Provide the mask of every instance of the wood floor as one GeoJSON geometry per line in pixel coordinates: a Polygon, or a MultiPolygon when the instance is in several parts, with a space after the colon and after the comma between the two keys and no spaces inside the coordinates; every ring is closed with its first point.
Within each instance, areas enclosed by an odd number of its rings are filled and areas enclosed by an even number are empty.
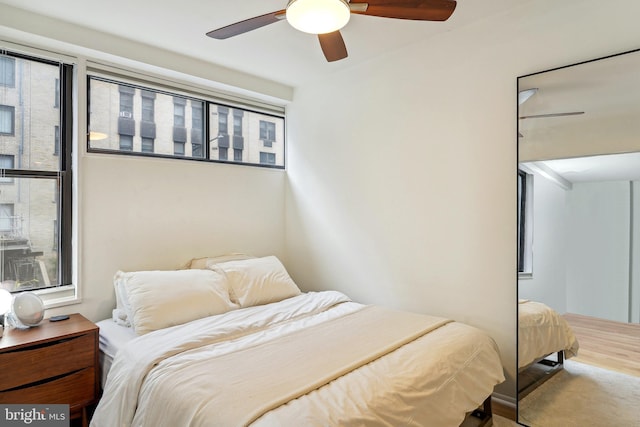
{"type": "Polygon", "coordinates": [[[573,329],[580,346],[577,356],[574,360],[619,372],[640,377],[640,324],[623,323],[580,315],[567,313],[563,316],[573,329]]]}

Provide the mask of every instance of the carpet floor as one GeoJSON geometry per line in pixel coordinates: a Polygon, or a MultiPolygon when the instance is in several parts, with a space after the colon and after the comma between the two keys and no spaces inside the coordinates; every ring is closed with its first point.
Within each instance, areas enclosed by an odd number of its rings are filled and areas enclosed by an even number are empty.
{"type": "Polygon", "coordinates": [[[518,405],[519,422],[532,427],[567,427],[574,426],[615,427],[640,426],[640,377],[631,376],[566,359],[563,369],[520,401],[518,405]]]}

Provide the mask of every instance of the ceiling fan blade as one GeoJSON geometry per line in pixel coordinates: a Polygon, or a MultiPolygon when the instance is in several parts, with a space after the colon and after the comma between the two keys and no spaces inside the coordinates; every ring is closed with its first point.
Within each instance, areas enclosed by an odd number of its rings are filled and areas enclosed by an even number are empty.
{"type": "Polygon", "coordinates": [[[583,110],[582,112],[573,112],[557,113],[543,114],[524,116],[519,117],[519,119],[524,120],[522,119],[543,118],[560,117],[564,116],[568,116],[579,115],[584,114],[583,110]]]}
{"type": "Polygon", "coordinates": [[[278,11],[262,15],[245,20],[217,29],[208,32],[206,35],[216,39],[224,39],[251,31],[270,24],[286,19],[286,10],[278,11]]]}
{"type": "Polygon", "coordinates": [[[324,55],[328,62],[331,62],[343,59],[348,56],[345,44],[343,39],[339,31],[323,34],[318,34],[318,38],[324,55]]]}
{"type": "Polygon", "coordinates": [[[351,13],[390,18],[414,20],[439,21],[446,21],[452,14],[456,8],[457,2],[453,0],[371,0],[364,2],[350,2],[351,13]]]}

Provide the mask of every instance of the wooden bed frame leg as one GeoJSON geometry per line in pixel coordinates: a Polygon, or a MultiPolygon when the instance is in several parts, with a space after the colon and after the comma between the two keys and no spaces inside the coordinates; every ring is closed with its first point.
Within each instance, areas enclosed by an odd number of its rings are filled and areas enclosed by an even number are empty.
{"type": "Polygon", "coordinates": [[[487,427],[492,426],[492,410],[491,395],[484,400],[482,407],[475,410],[469,415],[480,420],[480,424],[478,424],[478,427],[487,427]]]}
{"type": "Polygon", "coordinates": [[[491,396],[490,396],[484,401],[483,406],[484,412],[486,416],[491,417],[492,417],[492,407],[491,396]]]}

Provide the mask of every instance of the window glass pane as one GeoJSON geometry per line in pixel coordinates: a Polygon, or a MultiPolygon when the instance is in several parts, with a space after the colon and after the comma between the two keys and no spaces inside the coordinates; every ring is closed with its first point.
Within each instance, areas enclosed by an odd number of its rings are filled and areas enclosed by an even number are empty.
{"type": "Polygon", "coordinates": [[[204,132],[202,117],[194,119],[193,114],[203,114],[204,102],[200,100],[178,96],[150,88],[123,84],[94,77],[89,77],[89,149],[142,153],[147,155],[174,156],[197,158],[203,158],[202,139],[204,132]]]}
{"type": "Polygon", "coordinates": [[[154,99],[145,97],[143,97],[142,100],[142,120],[144,121],[153,122],[154,120],[154,99]]]}
{"type": "Polygon", "coordinates": [[[4,105],[0,105],[0,135],[7,135],[11,136],[14,135],[15,129],[15,107],[4,105]]]}
{"type": "Polygon", "coordinates": [[[233,161],[248,164],[253,164],[269,166],[284,167],[284,118],[237,108],[230,108],[211,103],[209,108],[210,114],[209,126],[210,144],[210,160],[229,161],[228,154],[229,147],[234,149],[233,161]],[[233,123],[231,130],[228,123],[233,123]]]}
{"type": "Polygon", "coordinates": [[[53,155],[57,129],[60,125],[60,109],[56,107],[55,101],[59,95],[55,92],[59,87],[60,69],[58,65],[47,64],[21,58],[11,58],[7,60],[5,56],[0,56],[1,79],[6,82],[13,81],[12,85],[1,85],[0,96],[0,154],[15,156],[15,168],[23,169],[55,171],[59,170],[59,156],[53,155]]]}
{"type": "Polygon", "coordinates": [[[184,127],[185,123],[185,112],[184,105],[179,104],[175,104],[174,107],[174,126],[177,127],[184,127]]]}
{"type": "Polygon", "coordinates": [[[10,291],[15,291],[39,288],[56,285],[58,276],[58,250],[59,246],[57,229],[58,209],[58,199],[57,195],[58,182],[57,178],[15,178],[12,186],[4,186],[0,195],[0,279],[2,287],[10,291]]]}
{"type": "Polygon", "coordinates": [[[0,55],[0,86],[15,87],[15,59],[11,57],[3,55],[0,55]]]}
{"type": "Polygon", "coordinates": [[[133,82],[116,81],[99,76],[88,76],[89,98],[89,136],[88,151],[104,151],[155,156],[222,161],[240,164],[284,168],[284,142],[285,128],[284,117],[266,112],[262,113],[235,106],[229,106],[210,102],[186,95],[182,96],[162,89],[139,85],[133,82]]]}
{"type": "Polygon", "coordinates": [[[142,138],[142,152],[147,153],[153,153],[154,151],[154,140],[149,138],[142,138]]]}

